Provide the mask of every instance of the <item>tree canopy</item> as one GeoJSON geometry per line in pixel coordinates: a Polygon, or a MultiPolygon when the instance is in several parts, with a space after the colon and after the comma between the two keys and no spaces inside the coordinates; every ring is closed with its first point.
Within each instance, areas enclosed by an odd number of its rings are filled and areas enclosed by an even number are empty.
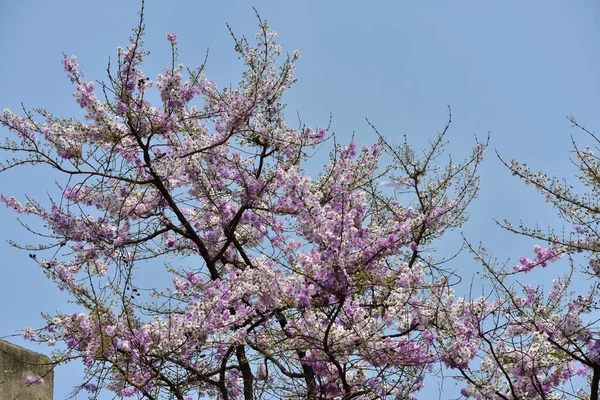
{"type": "MultiPolygon", "coordinates": [[[[582,182],[591,191],[578,197],[570,186],[516,162],[505,162],[511,172],[539,189],[574,229],[561,235],[505,224],[507,230],[541,240],[532,258],[522,257],[518,266],[501,267],[480,247],[467,243],[490,283],[488,295],[476,299],[454,295],[454,270],[430,247],[447,232],[461,227],[468,217],[467,208],[478,193],[478,169],[488,141],[474,142],[469,157],[458,162],[444,152],[452,117],[424,151],[413,149],[407,139],[395,145],[373,128],[379,140],[373,144],[339,143],[329,129],[286,123],[284,92],[294,83],[294,64],[300,53],[283,54],[269,25],[258,17],[259,31],[254,41],[232,35],[239,58],[245,67],[237,87],[220,87],[204,74],[204,64],[190,69],[178,63],[177,34],[165,34],[173,53],[168,67],[155,80],[144,74],[144,9],[127,48],[119,48],[116,65],[109,66],[108,81],[86,81],[75,56],[64,56],[63,68],[75,88],[74,98],[86,115],[80,120],[55,117],[49,110],[4,111],[0,123],[12,132],[0,149],[13,154],[1,168],[49,166],[61,176],[59,198],[22,199],[1,195],[0,200],[14,211],[41,219],[45,225],[40,245],[24,247],[52,281],[81,307],[81,313],[45,315],[47,326],[24,329],[23,336],[33,341],[65,345],[53,358],[58,363],[81,359],[87,376],[77,389],[87,391],[93,399],[104,389],[124,397],[189,400],[206,396],[222,399],[296,398],[317,399],[415,399],[426,375],[450,369],[465,384],[461,395],[478,399],[522,399],[597,398],[600,375],[596,283],[585,293],[570,293],[571,282],[580,272],[597,279],[600,269],[597,257],[598,160],[589,148],[574,148],[582,182]],[[573,260],[569,272],[548,291],[523,283],[527,272],[578,253],[586,256],[583,265],[573,260]],[[316,149],[330,149],[330,160],[316,177],[306,171],[316,149]],[[160,267],[168,278],[163,287],[145,288],[138,279],[160,267]]],[[[577,124],[596,142],[594,133],[577,124]]]]}

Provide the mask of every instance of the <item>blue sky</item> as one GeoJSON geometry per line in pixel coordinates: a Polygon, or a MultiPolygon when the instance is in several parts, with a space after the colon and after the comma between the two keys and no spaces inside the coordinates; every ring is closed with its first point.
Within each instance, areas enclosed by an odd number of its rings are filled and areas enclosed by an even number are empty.
{"type": "MultiPolygon", "coordinates": [[[[170,48],[164,36],[167,30],[179,34],[179,61],[193,67],[203,62],[207,48],[210,52],[206,74],[221,87],[238,81],[241,64],[236,58],[226,23],[239,35],[253,37],[257,25],[252,6],[280,33],[278,39],[285,52],[300,51],[301,57],[297,64],[297,84],[286,96],[291,123],[296,122],[296,111],[307,125],[324,127],[332,116],[332,129],[344,143],[354,134],[359,143],[377,140],[365,120],[367,116],[388,139],[400,141],[404,133],[417,147],[423,147],[447,121],[447,103],[452,107],[451,152],[458,158],[467,155],[476,135],[481,138],[491,133],[490,150],[483,165],[481,194],[470,209],[471,219],[463,230],[473,243],[481,241],[503,261],[531,254],[532,241],[509,235],[496,226],[494,219],[559,226],[554,212],[534,190],[510,175],[495,157],[494,149],[506,159],[516,158],[549,173],[571,178],[576,171],[569,160],[570,135],[584,144],[587,138],[569,124],[566,115],[573,115],[592,130],[600,126],[600,45],[600,6],[596,0],[560,1],[556,0],[419,2],[399,1],[239,1],[206,2],[187,0],[164,1],[146,0],[146,48],[151,51],[144,68],[148,76],[154,76],[170,63],[170,48]]],[[[100,2],[65,0],[43,1],[6,1],[0,7],[0,109],[45,108],[64,117],[82,115],[71,95],[73,88],[61,69],[62,53],[77,55],[87,79],[104,79],[108,57],[115,59],[117,46],[124,46],[137,20],[138,0],[104,0],[100,2]]],[[[34,243],[36,239],[20,226],[11,212],[0,208],[0,272],[0,337],[8,337],[26,326],[40,325],[39,311],[71,310],[66,297],[49,283],[24,251],[13,250],[5,240],[34,243]]],[[[48,170],[21,169],[0,175],[0,192],[7,195],[42,197],[53,190],[54,175],[48,170]]],[[[55,382],[55,399],[63,399],[77,381],[81,364],[57,368],[55,382]]],[[[467,256],[452,266],[468,279],[480,267],[467,256]]],[[[423,399],[437,392],[437,382],[430,380],[423,399]]],[[[456,239],[437,243],[442,251],[456,245],[456,239]]],[[[327,150],[317,154],[318,163],[326,163],[327,150]]],[[[8,339],[23,345],[19,337],[8,339]]]]}

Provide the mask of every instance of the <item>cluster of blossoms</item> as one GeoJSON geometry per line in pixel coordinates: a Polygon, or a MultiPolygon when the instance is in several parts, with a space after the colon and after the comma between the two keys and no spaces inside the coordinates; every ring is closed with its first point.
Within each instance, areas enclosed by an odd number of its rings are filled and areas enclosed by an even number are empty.
{"type": "Polygon", "coordinates": [[[556,261],[561,257],[563,252],[561,251],[559,245],[554,242],[550,248],[543,248],[538,245],[534,246],[533,250],[536,255],[534,259],[532,260],[526,257],[522,257],[519,259],[520,265],[515,266],[514,269],[519,272],[527,272],[533,269],[534,267],[539,265],[546,268],[548,262],[552,262],[556,261]]]}

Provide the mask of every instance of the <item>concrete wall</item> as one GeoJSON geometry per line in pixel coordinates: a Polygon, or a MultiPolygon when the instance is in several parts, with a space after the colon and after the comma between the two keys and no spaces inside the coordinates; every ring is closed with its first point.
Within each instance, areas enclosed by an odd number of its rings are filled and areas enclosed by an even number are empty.
{"type": "Polygon", "coordinates": [[[0,400],[53,400],[53,395],[54,373],[50,359],[43,355],[0,339],[0,400]],[[41,376],[45,381],[39,385],[35,385],[26,383],[26,376],[41,376]]]}

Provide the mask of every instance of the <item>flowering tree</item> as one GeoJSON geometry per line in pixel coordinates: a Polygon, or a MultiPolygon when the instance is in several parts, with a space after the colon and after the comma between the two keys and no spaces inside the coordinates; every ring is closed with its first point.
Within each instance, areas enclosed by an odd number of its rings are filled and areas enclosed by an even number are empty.
{"type": "MultiPolygon", "coordinates": [[[[598,224],[600,188],[599,160],[590,147],[579,148],[573,140],[576,164],[580,169],[579,181],[590,191],[578,196],[573,186],[558,178],[551,178],[542,172],[534,172],[526,165],[514,161],[505,164],[513,173],[544,194],[547,201],[553,205],[565,221],[573,227],[572,231],[559,235],[552,231],[546,232],[521,225],[517,227],[506,221],[503,226],[509,231],[548,243],[547,247],[534,246],[534,258],[520,257],[518,265],[509,268],[499,267],[482,249],[474,250],[490,278],[492,291],[487,298],[466,304],[458,313],[471,324],[468,330],[451,329],[445,331],[448,338],[464,338],[465,332],[470,338],[473,351],[480,362],[457,363],[453,366],[467,383],[462,395],[478,399],[598,399],[600,378],[600,326],[598,296],[600,269],[598,224]],[[566,272],[550,272],[556,277],[550,290],[528,284],[526,274],[565,257],[569,259],[570,268],[566,272]]],[[[600,141],[594,133],[581,126],[571,117],[572,123],[589,135],[595,144],[594,149],[598,150],[600,141]]],[[[447,313],[456,318],[455,308],[447,313]]]]}
{"type": "Polygon", "coordinates": [[[21,116],[6,110],[0,122],[14,134],[1,148],[15,155],[2,168],[47,165],[65,178],[60,197],[47,202],[0,197],[14,211],[43,219],[47,241],[28,250],[44,272],[82,308],[81,313],[48,315],[46,327],[24,330],[24,337],[51,345],[62,341],[66,349],[56,356],[57,363],[79,357],[86,366],[86,380],[79,386],[96,396],[103,387],[124,397],[190,399],[208,395],[222,399],[289,398],[326,399],[409,398],[421,388],[424,375],[437,362],[461,366],[474,356],[465,330],[471,327],[463,300],[455,301],[439,260],[427,253],[428,246],[446,231],[460,226],[466,219],[465,208],[477,193],[478,179],[475,173],[486,144],[477,144],[465,162],[440,165],[436,161],[443,152],[449,123],[421,156],[406,143],[394,147],[382,138],[371,146],[333,144],[330,161],[314,179],[303,168],[316,147],[323,147],[334,138],[326,129],[292,128],[284,120],[282,95],[292,84],[296,54],[282,57],[269,26],[261,20],[255,45],[234,36],[237,51],[246,68],[237,87],[220,89],[203,74],[202,67],[187,70],[177,63],[177,35],[166,34],[173,51],[172,65],[153,81],[143,73],[143,12],[128,48],[119,48],[117,67],[109,73],[108,83],[86,82],[75,57],[64,57],[64,68],[75,89],[74,98],[85,113],[84,121],[60,118],[45,110],[27,111],[21,116]],[[136,276],[153,272],[161,263],[170,277],[164,288],[142,289],[136,276]],[[455,332],[464,327],[460,340],[448,341],[438,333],[455,332]],[[149,102],[153,89],[161,95],[158,106],[149,102]]]}

